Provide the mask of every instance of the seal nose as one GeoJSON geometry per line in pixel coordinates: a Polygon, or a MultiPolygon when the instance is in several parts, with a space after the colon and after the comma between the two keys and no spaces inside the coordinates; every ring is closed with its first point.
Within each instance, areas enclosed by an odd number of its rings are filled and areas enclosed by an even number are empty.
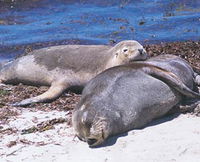
{"type": "Polygon", "coordinates": [[[143,49],[138,49],[138,50],[141,55],[145,52],[144,51],[143,49]]]}
{"type": "Polygon", "coordinates": [[[87,139],[88,146],[89,144],[90,146],[96,143],[97,141],[97,139],[91,138],[92,139],[87,139]]]}

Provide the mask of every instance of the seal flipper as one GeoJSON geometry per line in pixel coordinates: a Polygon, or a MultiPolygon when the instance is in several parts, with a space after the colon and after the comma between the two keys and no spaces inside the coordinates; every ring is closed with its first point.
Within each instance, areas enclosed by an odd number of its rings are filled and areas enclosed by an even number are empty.
{"type": "Polygon", "coordinates": [[[66,83],[60,82],[55,82],[57,83],[52,84],[50,88],[45,92],[42,94],[35,97],[29,98],[16,103],[12,104],[12,106],[26,106],[32,104],[32,103],[47,102],[51,101],[59,97],[69,86],[66,85],[66,83]]]}
{"type": "Polygon", "coordinates": [[[194,77],[195,77],[194,81],[196,85],[200,86],[200,74],[196,73],[194,73],[194,77]]]}
{"type": "Polygon", "coordinates": [[[200,99],[200,94],[193,91],[184,84],[175,74],[159,67],[148,64],[144,64],[144,67],[142,68],[144,72],[170,85],[175,89],[182,94],[187,97],[193,98],[197,98],[200,99]]]}
{"type": "Polygon", "coordinates": [[[194,112],[197,108],[198,110],[198,106],[200,106],[200,101],[194,100],[191,100],[187,101],[185,102],[187,103],[179,104],[179,108],[181,113],[194,112]]]}

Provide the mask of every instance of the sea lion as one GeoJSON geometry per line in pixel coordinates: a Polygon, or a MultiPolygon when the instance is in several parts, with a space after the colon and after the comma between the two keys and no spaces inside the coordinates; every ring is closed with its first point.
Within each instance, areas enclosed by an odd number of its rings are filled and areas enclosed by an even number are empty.
{"type": "Polygon", "coordinates": [[[32,98],[26,99],[20,102],[13,104],[15,106],[24,106],[33,103],[50,101],[58,97],[68,88],[74,86],[84,86],[88,81],[99,73],[108,68],[133,61],[146,60],[148,56],[145,50],[141,44],[136,41],[132,40],[125,41],[121,41],[113,47],[104,45],[64,45],[45,48],[36,50],[25,56],[19,58],[8,64],[4,66],[0,72],[0,82],[5,83],[9,83],[13,84],[22,83],[30,85],[43,85],[50,86],[49,90],[42,94],[38,96],[32,98]]]}
{"type": "Polygon", "coordinates": [[[181,102],[182,98],[185,96],[191,98],[196,98],[200,99],[200,94],[191,90],[194,90],[194,74],[193,70],[186,61],[176,56],[170,55],[165,55],[152,58],[146,61],[136,62],[127,65],[123,65],[111,68],[104,71],[88,82],[83,91],[81,99],[73,113],[72,120],[73,126],[79,139],[87,142],[90,147],[96,146],[102,144],[108,137],[128,131],[135,128],[141,128],[154,119],[163,116],[174,106],[181,102]]]}

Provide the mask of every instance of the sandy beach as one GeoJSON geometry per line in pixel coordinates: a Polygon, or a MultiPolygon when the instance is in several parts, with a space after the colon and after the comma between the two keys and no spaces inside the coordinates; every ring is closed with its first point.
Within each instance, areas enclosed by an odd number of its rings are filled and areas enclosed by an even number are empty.
{"type": "MultiPolygon", "coordinates": [[[[195,109],[188,112],[181,113],[182,111],[166,116],[151,123],[143,129],[133,130],[115,137],[110,138],[103,146],[96,148],[89,148],[87,144],[75,138],[74,130],[71,125],[71,117],[73,109],[82,95],[71,92],[66,92],[58,99],[50,103],[43,103],[31,105],[25,108],[19,107],[12,107],[10,104],[28,97],[37,95],[47,90],[47,87],[36,87],[19,84],[20,85],[0,85],[0,162],[41,162],[45,161],[54,162],[64,162],[68,161],[79,162],[89,162],[93,161],[98,162],[116,162],[120,161],[155,162],[186,162],[191,161],[198,162],[200,158],[200,114],[200,104],[195,109]]],[[[199,52],[200,42],[181,42],[150,45],[145,46],[148,52],[152,56],[165,53],[169,53],[178,55],[186,59],[194,66],[197,72],[200,68],[200,54],[199,52]]]]}
{"type": "Polygon", "coordinates": [[[23,161],[36,162],[48,161],[55,162],[64,162],[68,161],[79,162],[89,162],[93,161],[100,162],[121,162],[119,161],[157,162],[161,161],[166,162],[179,162],[198,161],[200,158],[200,118],[190,114],[172,115],[153,122],[146,128],[138,130],[134,130],[116,137],[110,138],[104,146],[97,148],[89,148],[87,144],[78,140],[77,138],[74,138],[74,133],[72,128],[66,125],[66,123],[56,125],[54,129],[43,132],[39,132],[21,135],[19,131],[35,124],[33,121],[37,115],[38,122],[56,117],[64,117],[66,112],[59,112],[53,111],[49,113],[38,111],[33,113],[26,110],[16,118],[11,119],[7,127],[20,130],[14,134],[1,136],[0,154],[1,156],[0,161],[3,162],[19,162],[23,161]],[[12,146],[12,141],[16,141],[12,146]]]}

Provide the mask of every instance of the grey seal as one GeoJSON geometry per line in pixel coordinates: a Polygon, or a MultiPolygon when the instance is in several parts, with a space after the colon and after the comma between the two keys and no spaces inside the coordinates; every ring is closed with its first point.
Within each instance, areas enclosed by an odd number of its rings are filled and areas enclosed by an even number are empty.
{"type": "Polygon", "coordinates": [[[50,88],[44,93],[38,96],[30,98],[14,104],[14,106],[24,106],[32,103],[43,102],[47,102],[55,99],[61,95],[63,91],[70,87],[77,86],[83,86],[91,79],[99,73],[103,71],[108,68],[133,61],[146,60],[148,56],[145,50],[141,44],[136,41],[132,40],[127,40],[120,42],[114,46],[100,45],[64,45],[45,48],[34,51],[25,56],[19,58],[4,66],[3,67],[0,72],[0,83],[5,83],[16,84],[21,83],[31,85],[41,85],[50,86],[50,88]]]}
{"type": "Polygon", "coordinates": [[[119,66],[108,69],[95,77],[86,85],[83,91],[81,99],[73,113],[72,120],[73,126],[78,137],[82,140],[87,142],[91,147],[101,145],[108,137],[128,131],[135,128],[141,128],[154,119],[163,116],[174,106],[180,103],[184,97],[200,99],[200,93],[193,91],[195,87],[194,80],[194,71],[186,61],[176,56],[170,55],[164,55],[152,58],[151,58],[146,61],[136,62],[126,65],[119,66]]]}

